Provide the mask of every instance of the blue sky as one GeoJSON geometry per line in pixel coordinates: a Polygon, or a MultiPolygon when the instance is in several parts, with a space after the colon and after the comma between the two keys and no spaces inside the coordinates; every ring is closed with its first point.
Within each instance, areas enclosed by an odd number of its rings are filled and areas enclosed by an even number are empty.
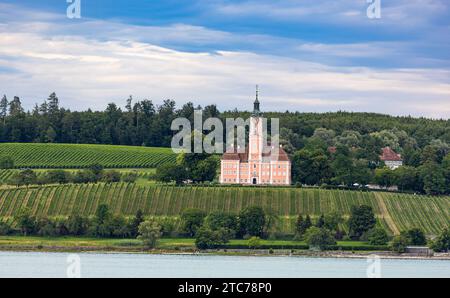
{"type": "Polygon", "coordinates": [[[237,1],[201,0],[193,1],[169,0],[163,1],[81,0],[81,19],[66,18],[66,0],[35,0],[13,1],[0,0],[0,91],[9,97],[19,95],[26,107],[30,107],[46,98],[50,92],[56,91],[64,106],[79,110],[88,108],[103,109],[109,101],[122,104],[130,93],[137,99],[149,98],[158,103],[167,98],[173,98],[179,105],[189,100],[202,105],[216,103],[220,109],[250,109],[255,83],[260,85],[263,110],[290,110],[322,112],[339,110],[376,112],[392,114],[450,118],[450,3],[445,0],[381,0],[381,19],[369,19],[366,14],[368,5],[365,0],[291,0],[279,1],[259,0],[237,1]]]}

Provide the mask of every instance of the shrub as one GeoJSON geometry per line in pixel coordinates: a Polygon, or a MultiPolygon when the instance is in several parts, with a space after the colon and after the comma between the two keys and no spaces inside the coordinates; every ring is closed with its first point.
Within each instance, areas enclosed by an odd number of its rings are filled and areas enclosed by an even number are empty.
{"type": "Polygon", "coordinates": [[[416,245],[414,246],[426,245],[427,243],[427,241],[424,232],[418,228],[413,228],[403,232],[407,238],[408,240],[409,245],[416,245]]]}
{"type": "Polygon", "coordinates": [[[106,171],[102,173],[101,177],[101,181],[107,183],[109,183],[120,182],[121,178],[121,174],[119,172],[110,170],[112,171],[106,171]]]}
{"type": "Polygon", "coordinates": [[[158,239],[161,237],[161,228],[157,222],[155,221],[143,221],[139,226],[139,236],[136,238],[143,242],[144,247],[149,248],[155,248],[157,244],[158,239]]]}
{"type": "Polygon", "coordinates": [[[224,244],[226,244],[229,240],[228,236],[226,232],[224,229],[220,229],[216,231],[214,231],[204,226],[197,231],[195,242],[196,247],[203,250],[204,249],[212,249],[224,244]]]}
{"type": "Polygon", "coordinates": [[[439,252],[446,252],[450,251],[450,228],[445,228],[436,239],[432,242],[431,247],[434,251],[439,252]]]}
{"type": "Polygon", "coordinates": [[[228,230],[231,235],[231,237],[234,237],[238,228],[238,221],[236,216],[219,211],[215,211],[208,215],[205,219],[205,226],[212,230],[216,230],[223,229],[228,230]]]}
{"type": "Polygon", "coordinates": [[[71,179],[70,173],[67,172],[63,170],[54,170],[52,171],[48,171],[46,174],[46,180],[48,180],[44,182],[52,183],[56,183],[63,184],[67,183],[72,180],[71,179]]]}
{"type": "Polygon", "coordinates": [[[248,247],[251,249],[256,249],[260,247],[261,245],[261,241],[260,237],[254,236],[252,237],[248,240],[248,247]]]}
{"type": "Polygon", "coordinates": [[[386,232],[383,228],[379,227],[377,227],[369,231],[368,236],[368,240],[371,245],[385,245],[388,243],[389,239],[389,238],[386,232]]]}
{"type": "Polygon", "coordinates": [[[39,236],[48,237],[53,237],[58,235],[58,231],[57,231],[55,222],[52,221],[47,218],[42,218],[38,220],[36,225],[37,227],[37,233],[39,236]]]}
{"type": "Polygon", "coordinates": [[[204,218],[206,217],[206,213],[203,211],[199,209],[187,209],[182,212],[181,218],[182,220],[183,230],[186,232],[192,237],[196,236],[197,231],[203,224],[204,218]]]}
{"type": "Polygon", "coordinates": [[[402,234],[394,237],[390,245],[390,249],[395,252],[400,253],[404,253],[406,250],[406,248],[409,244],[409,239],[403,234],[402,234]]]}
{"type": "Polygon", "coordinates": [[[68,217],[68,218],[66,222],[66,226],[68,231],[68,234],[72,235],[77,236],[85,235],[88,230],[89,226],[89,220],[77,214],[73,214],[68,217]]]}
{"type": "Polygon", "coordinates": [[[323,249],[328,246],[332,245],[336,245],[336,242],[332,233],[332,232],[324,228],[312,227],[307,230],[306,235],[306,241],[310,248],[316,248],[323,249]]]}
{"type": "Polygon", "coordinates": [[[126,174],[122,175],[122,181],[128,183],[135,183],[136,179],[137,181],[138,176],[136,172],[130,172],[128,173],[124,173],[126,174]]]}
{"type": "Polygon", "coordinates": [[[17,225],[21,231],[24,236],[35,233],[36,229],[36,221],[35,217],[31,215],[31,211],[27,208],[22,208],[19,212],[17,216],[15,217],[15,221],[17,225]]]}
{"type": "Polygon", "coordinates": [[[251,236],[256,236],[261,237],[263,233],[266,221],[265,212],[261,207],[255,206],[251,206],[242,210],[239,215],[239,230],[240,235],[245,235],[247,234],[251,236]]]}

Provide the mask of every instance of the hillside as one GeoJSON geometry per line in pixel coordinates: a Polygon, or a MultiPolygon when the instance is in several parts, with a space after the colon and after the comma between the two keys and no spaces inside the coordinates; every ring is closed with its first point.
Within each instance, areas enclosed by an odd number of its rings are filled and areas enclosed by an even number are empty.
{"type": "Polygon", "coordinates": [[[14,160],[15,168],[80,168],[87,167],[95,163],[100,164],[106,168],[153,168],[166,163],[170,163],[176,161],[176,155],[168,148],[137,147],[131,146],[98,145],[82,144],[53,144],[31,143],[2,143],[0,146],[0,156],[9,156],[14,160]]]}
{"type": "Polygon", "coordinates": [[[410,227],[420,227],[429,235],[435,235],[445,226],[450,225],[450,197],[431,197],[389,193],[383,193],[309,189],[285,188],[192,187],[154,186],[140,186],[133,184],[118,183],[114,184],[66,185],[56,186],[47,186],[32,188],[0,189],[0,217],[12,217],[23,207],[29,207],[35,215],[52,217],[69,215],[73,212],[78,212],[84,215],[93,215],[98,205],[104,203],[108,204],[114,212],[129,216],[134,214],[140,208],[146,215],[176,217],[185,209],[195,207],[209,212],[215,210],[237,213],[247,205],[259,205],[272,210],[280,217],[279,230],[286,233],[292,233],[294,220],[298,214],[309,214],[316,218],[321,214],[336,210],[346,217],[350,214],[350,206],[364,204],[372,206],[381,224],[394,233],[410,227]]]}

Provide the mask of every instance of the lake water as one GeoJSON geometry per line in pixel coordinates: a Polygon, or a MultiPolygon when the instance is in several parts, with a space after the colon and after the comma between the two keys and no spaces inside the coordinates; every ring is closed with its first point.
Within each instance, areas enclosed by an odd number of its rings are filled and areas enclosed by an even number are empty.
{"type": "Polygon", "coordinates": [[[251,257],[229,256],[199,255],[156,255],[134,254],[109,254],[85,253],[74,255],[67,253],[11,252],[0,252],[0,277],[55,277],[62,278],[67,277],[67,272],[74,274],[80,273],[81,277],[172,277],[187,278],[191,277],[216,278],[244,278],[313,277],[367,277],[367,272],[380,272],[382,277],[423,277],[427,278],[440,277],[450,277],[450,261],[430,260],[393,260],[381,259],[379,264],[376,260],[357,259],[310,258],[298,257],[251,257]]]}

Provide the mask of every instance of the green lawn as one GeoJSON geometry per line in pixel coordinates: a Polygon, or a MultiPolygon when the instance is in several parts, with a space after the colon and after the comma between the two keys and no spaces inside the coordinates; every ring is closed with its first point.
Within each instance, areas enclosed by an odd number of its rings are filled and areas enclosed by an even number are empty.
{"type": "MultiPolygon", "coordinates": [[[[136,239],[104,239],[84,237],[57,237],[17,236],[0,236],[0,250],[3,248],[26,247],[31,249],[40,247],[44,248],[82,248],[105,249],[142,249],[141,242],[136,239]]],[[[164,238],[159,240],[158,244],[158,248],[171,250],[176,249],[195,249],[195,240],[184,238],[164,238]]],[[[260,244],[266,247],[273,246],[277,248],[293,246],[302,246],[307,244],[300,241],[272,240],[261,240],[260,244]]],[[[340,241],[337,246],[348,247],[357,247],[368,246],[368,243],[355,241],[340,241]]],[[[247,246],[248,240],[231,240],[228,245],[229,248],[247,246]]]]}

